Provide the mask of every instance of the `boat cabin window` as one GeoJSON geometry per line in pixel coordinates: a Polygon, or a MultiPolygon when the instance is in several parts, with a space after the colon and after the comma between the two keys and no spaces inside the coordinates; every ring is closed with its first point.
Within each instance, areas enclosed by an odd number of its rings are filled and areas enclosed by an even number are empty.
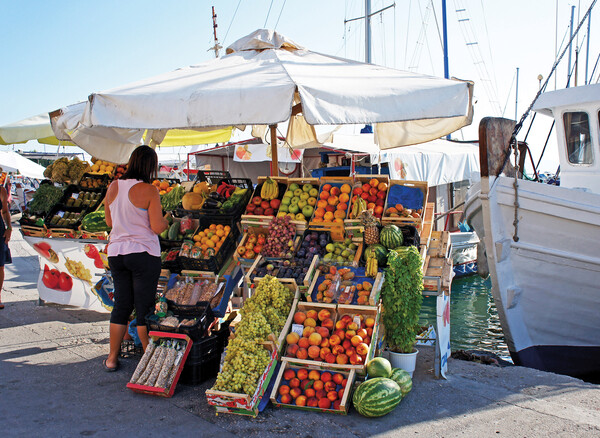
{"type": "Polygon", "coordinates": [[[587,112],[567,112],[563,114],[563,119],[566,139],[567,151],[567,156],[570,163],[575,164],[592,164],[592,146],[590,132],[589,118],[587,112]]]}

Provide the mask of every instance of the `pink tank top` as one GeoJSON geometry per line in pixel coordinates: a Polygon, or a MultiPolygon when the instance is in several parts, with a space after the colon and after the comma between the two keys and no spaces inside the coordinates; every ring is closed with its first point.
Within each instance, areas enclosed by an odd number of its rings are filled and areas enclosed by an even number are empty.
{"type": "Polygon", "coordinates": [[[139,208],[132,204],[129,198],[129,192],[132,187],[142,181],[131,179],[125,180],[117,180],[118,188],[118,193],[116,197],[109,206],[113,226],[110,233],[107,254],[109,256],[125,255],[135,253],[146,252],[150,255],[160,257],[160,246],[158,237],[151,229],[147,210],[139,208]]]}

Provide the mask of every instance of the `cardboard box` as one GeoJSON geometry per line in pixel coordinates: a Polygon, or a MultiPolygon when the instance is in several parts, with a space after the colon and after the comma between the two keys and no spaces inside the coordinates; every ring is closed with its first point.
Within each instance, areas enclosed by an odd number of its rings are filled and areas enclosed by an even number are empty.
{"type": "Polygon", "coordinates": [[[186,343],[186,347],[183,355],[177,366],[177,371],[173,380],[169,388],[161,388],[131,383],[127,383],[126,387],[136,392],[164,397],[171,397],[173,394],[193,342],[187,335],[183,334],[152,331],[149,332],[149,336],[153,341],[157,341],[161,339],[183,339],[186,343]]]}

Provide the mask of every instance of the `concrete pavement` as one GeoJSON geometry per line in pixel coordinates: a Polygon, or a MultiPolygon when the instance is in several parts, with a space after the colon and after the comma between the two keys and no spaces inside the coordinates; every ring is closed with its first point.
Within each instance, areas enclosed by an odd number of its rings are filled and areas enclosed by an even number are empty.
{"type": "Polygon", "coordinates": [[[231,415],[216,415],[205,399],[204,391],[212,386],[213,379],[200,386],[179,385],[173,398],[167,399],[132,393],[125,386],[138,361],[134,359],[121,359],[122,369],[115,373],[104,373],[101,363],[108,350],[108,315],[54,305],[38,306],[36,285],[39,266],[36,253],[24,242],[17,230],[11,245],[14,263],[6,266],[6,279],[1,297],[7,308],[0,310],[0,422],[3,436],[143,436],[202,436],[213,435],[322,437],[341,436],[382,436],[409,435],[433,437],[468,436],[557,436],[600,437],[600,386],[586,383],[576,379],[520,367],[500,368],[450,359],[448,380],[436,380],[433,376],[431,351],[422,350],[415,373],[413,390],[391,414],[377,419],[363,418],[352,409],[348,417],[269,407],[256,419],[231,415]]]}

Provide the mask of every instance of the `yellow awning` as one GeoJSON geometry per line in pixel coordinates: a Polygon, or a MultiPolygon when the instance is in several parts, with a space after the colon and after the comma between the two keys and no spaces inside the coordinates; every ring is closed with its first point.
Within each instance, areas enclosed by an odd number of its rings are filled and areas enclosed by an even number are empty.
{"type": "Polygon", "coordinates": [[[217,129],[203,132],[191,130],[186,130],[172,129],[168,131],[164,139],[160,144],[160,147],[165,147],[186,146],[228,142],[231,138],[233,127],[229,127],[222,129],[217,129]]]}

